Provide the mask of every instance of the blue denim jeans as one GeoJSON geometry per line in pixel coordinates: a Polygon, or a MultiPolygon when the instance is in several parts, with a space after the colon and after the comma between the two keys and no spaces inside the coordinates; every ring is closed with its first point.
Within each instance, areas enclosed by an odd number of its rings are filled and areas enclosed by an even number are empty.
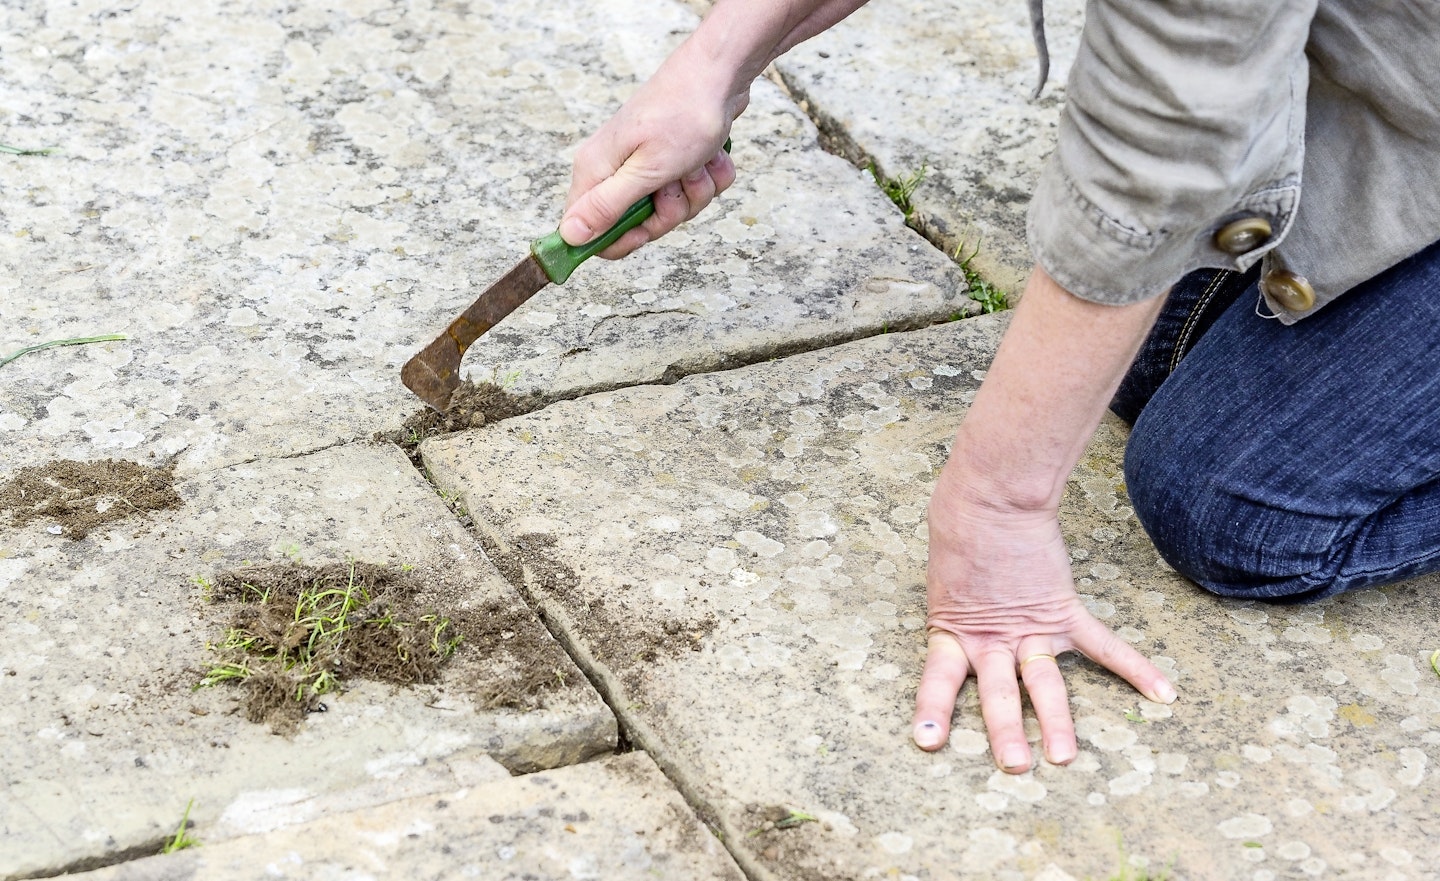
{"type": "Polygon", "coordinates": [[[1172,290],[1159,320],[1116,395],[1112,410],[1134,425],[1124,461],[1127,487],[1138,517],[1167,563],[1215,594],[1298,603],[1440,570],[1440,246],[1439,241],[1291,327],[1258,315],[1256,275],[1206,270],[1188,276],[1172,290]]]}

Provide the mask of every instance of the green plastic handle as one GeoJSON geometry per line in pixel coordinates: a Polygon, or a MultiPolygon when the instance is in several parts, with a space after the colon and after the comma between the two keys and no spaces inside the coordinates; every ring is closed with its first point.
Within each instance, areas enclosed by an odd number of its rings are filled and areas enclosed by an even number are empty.
{"type": "MultiPolygon", "coordinates": [[[[531,251],[552,283],[563,284],[581,263],[612,245],[627,232],[642,223],[654,213],[654,194],[644,197],[629,207],[616,224],[596,239],[579,246],[569,245],[562,239],[558,230],[531,243],[531,251]]],[[[728,138],[722,148],[728,153],[731,149],[731,142],[728,138]]]]}

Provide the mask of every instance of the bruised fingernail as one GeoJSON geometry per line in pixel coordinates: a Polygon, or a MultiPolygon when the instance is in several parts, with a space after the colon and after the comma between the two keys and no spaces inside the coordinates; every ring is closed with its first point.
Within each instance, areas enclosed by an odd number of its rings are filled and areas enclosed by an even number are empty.
{"type": "Polygon", "coordinates": [[[572,244],[582,244],[591,240],[593,230],[577,217],[563,219],[559,230],[563,239],[572,244]]]}
{"type": "Polygon", "coordinates": [[[1174,688],[1166,681],[1161,681],[1154,687],[1154,700],[1159,703],[1168,704],[1174,702],[1178,696],[1174,688]]]}
{"type": "Polygon", "coordinates": [[[1010,770],[1020,768],[1028,764],[1028,757],[1025,748],[1017,745],[1006,748],[1001,757],[1001,765],[1003,770],[1010,770]]]}
{"type": "Polygon", "coordinates": [[[916,724],[912,733],[912,737],[916,745],[924,749],[932,749],[938,747],[942,742],[943,735],[939,724],[932,721],[925,721],[916,724]]]}

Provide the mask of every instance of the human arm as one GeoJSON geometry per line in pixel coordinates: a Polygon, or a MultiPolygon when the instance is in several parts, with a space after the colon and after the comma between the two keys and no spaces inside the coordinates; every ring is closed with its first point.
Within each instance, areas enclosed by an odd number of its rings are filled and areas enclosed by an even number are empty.
{"type": "Polygon", "coordinates": [[[1020,719],[1019,673],[1035,706],[1048,759],[1061,764],[1076,756],[1074,729],[1060,673],[1048,657],[1076,648],[1128,680],[1151,700],[1173,700],[1173,689],[1152,665],[1093,618],[1076,597],[1056,512],[1065,481],[1162,303],[1162,293],[1182,275],[1200,265],[1245,270],[1279,242],[1295,210],[1304,115],[1305,42],[1315,0],[1278,0],[1273,4],[1188,4],[1173,7],[1109,0],[1088,5],[1084,39],[1070,76],[1057,146],[1031,201],[1027,232],[1038,266],[985,382],[961,428],[930,505],[929,599],[932,634],[916,706],[914,737],[922,748],[935,749],[945,742],[956,694],[972,671],[978,680],[982,710],[997,764],[1014,773],[1032,765],[1020,719]],[[1236,250],[1218,234],[1233,219],[1262,217],[1276,233],[1236,250]]]}
{"type": "Polygon", "coordinates": [[[691,218],[735,180],[735,168],[721,148],[733,122],[748,106],[750,85],[769,63],[793,46],[833,25],[863,4],[865,0],[718,0],[697,30],[678,47],[621,110],[582,144],[576,155],[566,211],[559,226],[562,237],[572,245],[587,242],[611,226],[631,203],[654,192],[656,209],[653,216],[601,254],[608,258],[618,258],[691,218]]]}
{"type": "MultiPolygon", "coordinates": [[[[1097,305],[1070,295],[1037,266],[973,406],[963,421],[929,505],[929,646],[916,703],[914,738],[923,749],[937,749],[946,742],[956,696],[971,672],[978,680],[982,711],[997,764],[1012,774],[1026,770],[1032,762],[1022,726],[1017,667],[1023,659],[1077,650],[1126,679],[1152,701],[1170,702],[1176,693],[1158,669],[1091,615],[1076,595],[1058,521],[1059,502],[1067,479],[1158,312],[1163,297],[1123,306],[1097,305]]],[[[1041,657],[1020,671],[1038,718],[1047,759],[1062,764],[1076,757],[1074,728],[1059,668],[1041,657]]]]}

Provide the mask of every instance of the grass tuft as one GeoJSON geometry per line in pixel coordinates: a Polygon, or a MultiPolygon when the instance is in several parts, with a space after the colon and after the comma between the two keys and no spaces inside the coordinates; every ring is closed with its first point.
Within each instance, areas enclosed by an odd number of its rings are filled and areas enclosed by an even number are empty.
{"type": "Polygon", "coordinates": [[[187,805],[174,835],[167,839],[160,852],[162,855],[169,854],[182,850],[200,846],[201,842],[189,833],[189,816],[195,800],[191,799],[187,805]]]}
{"type": "Polygon", "coordinates": [[[910,222],[915,210],[911,198],[917,187],[923,180],[929,167],[923,164],[919,170],[910,175],[894,178],[882,177],[872,161],[867,168],[878,185],[891,201],[901,210],[906,221],[910,222]]]}
{"type": "Polygon", "coordinates": [[[20,156],[44,156],[48,155],[60,149],[56,147],[36,148],[20,148],[3,144],[0,144],[0,154],[6,154],[20,156]]]}
{"type": "Polygon", "coordinates": [[[393,575],[387,575],[383,567],[357,563],[314,569],[296,564],[298,547],[290,564],[219,576],[214,582],[197,578],[212,602],[232,602],[236,615],[220,641],[206,646],[218,657],[193,688],[236,684],[247,686],[247,715],[255,722],[265,721],[273,710],[280,710],[279,722],[294,721],[316,707],[319,697],[344,690],[344,678],[354,675],[398,683],[430,681],[439,665],[453,655],[462,641],[449,618],[434,614],[408,615],[407,598],[392,589],[393,575]]]}

